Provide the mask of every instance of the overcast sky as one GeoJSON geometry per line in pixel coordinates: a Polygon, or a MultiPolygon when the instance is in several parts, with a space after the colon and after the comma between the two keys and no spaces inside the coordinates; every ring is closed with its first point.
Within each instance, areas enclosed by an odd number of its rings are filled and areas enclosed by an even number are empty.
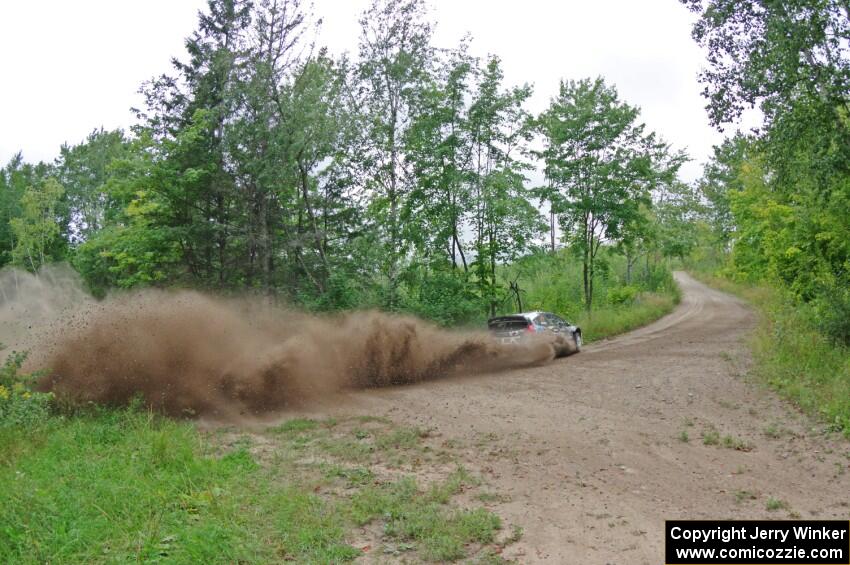
{"type": "MultiPolygon", "coordinates": [[[[723,136],[709,127],[697,78],[705,56],[689,36],[693,16],[676,0],[520,0],[429,0],[437,24],[435,45],[454,46],[467,31],[473,36],[472,50],[475,55],[499,54],[508,84],[532,83],[535,93],[528,107],[535,114],[546,107],[561,78],[576,79],[601,75],[618,89],[623,100],[641,107],[643,120],[677,148],[686,148],[696,161],[685,166],[681,177],[690,181],[699,175],[700,165],[723,136]]],[[[170,70],[170,57],[184,57],[183,39],[195,28],[197,11],[206,5],[205,0],[2,0],[0,8],[0,163],[5,163],[20,149],[28,161],[53,160],[63,142],[78,143],[95,127],[127,128],[134,120],[128,108],[141,103],[137,91],[143,80],[170,70]]],[[[324,21],[320,42],[335,52],[355,51],[359,32],[357,20],[369,0],[315,0],[315,11],[324,21]]]]}

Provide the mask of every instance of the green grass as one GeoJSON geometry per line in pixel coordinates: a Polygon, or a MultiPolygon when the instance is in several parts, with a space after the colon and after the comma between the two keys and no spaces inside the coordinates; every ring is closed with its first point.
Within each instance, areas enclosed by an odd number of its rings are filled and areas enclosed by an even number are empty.
{"type": "MultiPolygon", "coordinates": [[[[500,275],[506,287],[509,281],[517,281],[521,290],[524,311],[540,310],[553,312],[580,326],[585,342],[592,342],[626,332],[649,323],[671,312],[680,299],[680,292],[666,263],[633,265],[631,276],[627,276],[625,258],[613,249],[605,247],[601,250],[596,267],[591,313],[587,311],[584,296],[582,266],[578,257],[566,250],[560,250],[554,254],[542,253],[529,255],[501,268],[500,275]]],[[[519,305],[509,297],[498,309],[500,314],[514,313],[519,305]]]]}
{"type": "Polygon", "coordinates": [[[300,561],[317,563],[350,558],[358,552],[344,543],[344,525],[333,510],[333,503],[275,482],[243,447],[219,456],[192,426],[141,413],[103,411],[94,415],[52,420],[37,429],[0,429],[0,452],[5,455],[0,465],[0,537],[0,562],[32,563],[51,562],[85,563],[166,560],[172,563],[221,563],[274,561],[282,553],[300,561]],[[275,544],[265,543],[274,537],[275,544]]]}
{"type": "Polygon", "coordinates": [[[743,490],[737,490],[734,494],[737,505],[747,501],[755,500],[759,497],[756,494],[750,491],[741,489],[743,490]]]}
{"type": "Polygon", "coordinates": [[[501,523],[497,515],[482,508],[459,508],[451,502],[458,493],[476,487],[477,481],[462,468],[423,484],[414,475],[379,476],[374,465],[386,457],[422,450],[423,431],[397,427],[383,420],[342,422],[293,420],[269,429],[265,435],[238,435],[235,431],[201,432],[190,423],[178,422],[136,410],[100,410],[71,417],[51,417],[35,427],[0,427],[0,563],[98,563],[131,561],[179,563],[341,563],[363,555],[352,533],[356,525],[377,524],[385,544],[396,543],[417,560],[455,560],[489,552],[501,523]],[[373,447],[374,457],[357,466],[325,449],[325,444],[359,443],[351,430],[370,425],[370,435],[383,439],[373,447]],[[252,453],[252,446],[274,449],[252,453]]]}
{"type": "Polygon", "coordinates": [[[721,445],[726,448],[735,450],[748,452],[753,450],[753,445],[746,441],[736,437],[729,435],[724,435],[721,440],[721,445]]]}
{"type": "Polygon", "coordinates": [[[269,431],[276,433],[287,434],[291,434],[313,430],[319,426],[319,424],[316,420],[296,418],[287,421],[280,425],[272,428],[269,431]]]}
{"type": "Polygon", "coordinates": [[[703,444],[708,446],[720,444],[720,435],[718,431],[714,428],[710,428],[703,431],[702,436],[703,444]]]}
{"type": "Polygon", "coordinates": [[[779,499],[772,497],[768,497],[766,504],[766,510],[770,511],[774,511],[784,509],[788,509],[788,503],[779,499]]]}
{"type": "Polygon", "coordinates": [[[728,434],[721,436],[720,432],[713,425],[709,425],[702,431],[701,436],[704,445],[709,446],[720,446],[728,449],[732,449],[740,451],[750,451],[754,448],[753,445],[746,441],[728,434]]]}
{"type": "Polygon", "coordinates": [[[582,336],[585,342],[591,342],[621,334],[648,324],[672,312],[679,300],[678,295],[673,293],[666,294],[648,293],[642,293],[636,297],[633,303],[620,305],[609,305],[598,308],[590,313],[582,313],[573,323],[582,328],[582,336]]]}
{"type": "Polygon", "coordinates": [[[446,482],[425,490],[420,489],[415,479],[408,477],[392,483],[365,488],[354,496],[351,503],[351,514],[357,525],[365,525],[379,519],[384,521],[385,536],[396,540],[414,542],[424,559],[436,561],[456,560],[466,555],[464,547],[471,543],[489,544],[494,541],[496,531],[502,527],[498,516],[484,509],[447,509],[445,505],[449,497],[458,491],[464,480],[462,472],[450,477],[446,482]]]}
{"type": "Polygon", "coordinates": [[[797,304],[778,291],[764,286],[754,286],[735,283],[726,279],[698,273],[693,275],[714,287],[740,296],[753,305],[759,314],[758,325],[750,340],[755,362],[752,374],[807,411],[823,420],[833,429],[850,436],[850,348],[835,344],[818,330],[813,319],[813,313],[804,305],[797,304]]]}

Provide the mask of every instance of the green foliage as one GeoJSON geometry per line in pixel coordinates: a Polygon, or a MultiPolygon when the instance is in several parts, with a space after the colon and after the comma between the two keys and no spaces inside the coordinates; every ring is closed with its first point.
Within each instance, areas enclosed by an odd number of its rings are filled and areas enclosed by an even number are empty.
{"type": "MultiPolygon", "coordinates": [[[[516,280],[520,286],[524,310],[547,310],[567,316],[574,316],[585,310],[582,277],[582,262],[568,248],[554,253],[536,253],[522,258],[502,270],[502,278],[510,280],[516,280]]],[[[648,257],[641,264],[632,266],[631,280],[627,282],[628,260],[611,247],[603,247],[598,256],[594,284],[598,292],[594,293],[594,308],[636,301],[641,292],[666,293],[672,295],[678,291],[668,265],[659,256],[648,257]]],[[[505,303],[506,312],[518,305],[505,303]]]]}
{"type": "Polygon", "coordinates": [[[9,224],[16,243],[11,251],[12,263],[35,273],[48,261],[61,259],[64,248],[64,241],[60,237],[57,207],[64,193],[63,187],[54,178],[50,177],[36,185],[29,186],[23,193],[20,199],[20,216],[10,219],[9,224]]]}
{"type": "Polygon", "coordinates": [[[707,200],[709,204],[705,212],[714,231],[714,238],[713,245],[725,247],[729,244],[736,226],[732,213],[730,199],[730,194],[742,188],[739,178],[739,166],[747,159],[746,154],[751,145],[751,140],[739,133],[734,136],[726,139],[720,145],[713,148],[712,158],[705,165],[703,175],[699,182],[699,191],[707,200]]]}
{"type": "MultiPolygon", "coordinates": [[[[558,95],[537,121],[547,147],[542,153],[548,185],[538,190],[541,197],[550,202],[552,214],[558,218],[566,240],[582,260],[585,307],[592,309],[597,254],[604,242],[623,244],[629,254],[633,254],[638,241],[647,237],[647,210],[651,203],[651,191],[657,187],[672,183],[676,172],[685,158],[683,153],[671,154],[668,146],[657,140],[655,133],[645,133],[645,125],[637,123],[640,110],[621,101],[616,90],[600,79],[562,82],[558,95]]],[[[670,253],[683,255],[683,250],[675,247],[670,253]]]]}
{"type": "MultiPolygon", "coordinates": [[[[796,185],[793,192],[773,174],[769,161],[758,149],[764,147],[764,142],[749,141],[746,151],[730,157],[721,155],[723,162],[710,164],[710,168],[724,168],[735,173],[723,196],[735,225],[735,231],[730,233],[731,253],[714,262],[724,273],[735,280],[753,282],[768,282],[788,291],[790,296],[802,306],[820,311],[821,329],[836,340],[850,344],[850,330],[842,313],[847,311],[845,291],[850,254],[840,234],[850,229],[842,208],[824,208],[817,197],[803,189],[803,185],[796,185]]],[[[841,193],[833,193],[833,199],[841,198],[841,193]]]]}
{"type": "Polygon", "coordinates": [[[817,300],[813,302],[812,317],[819,331],[839,344],[850,345],[850,284],[843,282],[836,285],[831,285],[824,289],[817,300]]]}
{"type": "Polygon", "coordinates": [[[682,0],[701,15],[692,32],[696,40],[709,49],[709,67],[703,74],[712,122],[718,125],[736,120],[747,107],[759,105],[765,120],[759,135],[735,136],[716,149],[713,161],[707,165],[701,188],[711,206],[707,216],[717,236],[721,254],[732,250],[724,265],[724,272],[735,279],[776,285],[796,300],[804,311],[812,307],[825,317],[820,327],[833,339],[849,345],[850,329],[840,313],[847,311],[844,290],[850,280],[850,138],[847,86],[850,75],[850,59],[843,43],[850,27],[846,4],[835,0],[820,1],[806,0],[790,4],[743,2],[724,0],[682,0]]]}
{"type": "Polygon", "coordinates": [[[419,268],[409,270],[404,279],[408,290],[403,303],[404,309],[424,318],[432,320],[442,325],[449,326],[461,325],[475,321],[482,321],[485,305],[478,293],[478,286],[461,273],[450,268],[432,269],[419,268]]]}
{"type": "MultiPolygon", "coordinates": [[[[539,253],[525,257],[504,268],[502,276],[519,284],[524,311],[541,310],[554,312],[581,327],[585,342],[601,339],[631,330],[655,320],[672,311],[679,300],[679,290],[666,263],[648,261],[633,270],[630,284],[626,282],[627,259],[608,246],[600,252],[595,282],[594,305],[590,313],[583,304],[584,295],[581,275],[582,267],[580,260],[567,249],[553,254],[539,253]]],[[[505,301],[499,312],[507,314],[515,312],[518,305],[513,301],[505,301]]]]}
{"type": "Polygon", "coordinates": [[[32,390],[38,375],[21,373],[21,367],[27,355],[22,352],[11,352],[0,369],[0,428],[12,427],[17,428],[27,428],[42,423],[50,414],[54,397],[52,393],[45,393],[32,390]]]}
{"type": "Polygon", "coordinates": [[[0,561],[12,563],[60,562],[69,563],[134,560],[185,563],[269,562],[281,557],[268,539],[281,540],[286,558],[301,562],[324,563],[350,560],[360,552],[344,543],[344,523],[332,502],[272,480],[243,448],[216,456],[192,426],[158,418],[142,412],[99,411],[87,416],[43,420],[36,429],[0,428],[0,483],[16,487],[0,490],[0,561]]]}
{"type": "MultiPolygon", "coordinates": [[[[351,510],[354,521],[358,524],[365,525],[376,519],[384,519],[384,533],[389,537],[404,541],[408,540],[421,544],[423,557],[432,561],[446,561],[455,560],[465,556],[465,545],[472,543],[489,543],[493,541],[495,533],[502,525],[498,516],[484,509],[464,510],[449,510],[443,505],[446,498],[442,492],[445,485],[427,492],[422,492],[413,478],[406,478],[389,484],[365,488],[353,497],[351,510]]],[[[461,481],[450,477],[446,485],[457,489],[461,481]]]]}
{"type": "Polygon", "coordinates": [[[176,268],[179,255],[179,245],[160,230],[147,229],[145,221],[141,220],[126,227],[106,228],[80,246],[73,257],[73,265],[84,278],[95,294],[101,295],[110,288],[128,288],[161,284],[165,282],[176,282],[170,276],[176,268]]]}
{"type": "Polygon", "coordinates": [[[632,304],[618,305],[613,305],[598,307],[590,314],[584,312],[571,321],[582,328],[582,336],[585,342],[590,342],[618,335],[646,325],[672,312],[678,301],[678,295],[674,293],[641,293],[632,304]]]}
{"type": "MultiPolygon", "coordinates": [[[[606,305],[610,245],[626,256],[625,284],[643,285],[631,276],[663,256],[684,256],[691,247],[692,192],[672,178],[682,158],[637,122],[639,111],[619,99],[615,88],[601,80],[563,83],[549,110],[534,121],[526,109],[532,87],[506,84],[499,56],[477,59],[469,54],[467,40],[448,50],[433,45],[433,26],[424,0],[374,0],[363,15],[357,56],[331,57],[326,50],[306,48],[314,39],[308,6],[298,0],[211,0],[186,44],[186,57],[173,59],[173,71],[143,84],[144,101],[131,132],[95,130],[78,145],[63,145],[55,165],[26,165],[18,155],[0,174],[0,225],[0,266],[11,261],[34,271],[46,261],[68,258],[94,293],[156,285],[264,293],[316,312],[369,307],[414,313],[445,325],[472,324],[508,305],[513,279],[500,274],[536,248],[544,229],[538,199],[552,203],[566,243],[584,262],[584,270],[568,274],[585,281],[584,297],[573,297],[572,280],[552,285],[567,294],[546,301],[594,307],[593,284],[602,284],[599,305],[606,305]],[[526,178],[536,156],[544,159],[549,187],[532,191],[526,178]],[[536,133],[545,135],[548,151],[537,155],[529,149],[536,133]]],[[[612,300],[637,303],[639,297],[614,295],[612,300]]]]}
{"type": "Polygon", "coordinates": [[[107,189],[116,164],[121,162],[127,156],[130,145],[122,130],[106,131],[102,129],[92,131],[83,143],[72,146],[65,144],[61,147],[55,174],[65,190],[62,206],[63,218],[63,235],[73,245],[84,241],[114,219],[115,213],[121,209],[107,189]]]}
{"type": "Polygon", "coordinates": [[[816,413],[837,429],[850,435],[850,367],[847,363],[850,353],[845,345],[837,345],[829,335],[819,330],[819,323],[814,308],[796,306],[779,295],[768,293],[760,305],[770,316],[755,338],[755,345],[758,373],[768,382],[810,412],[816,413]]]}
{"type": "Polygon", "coordinates": [[[609,289],[607,299],[610,304],[615,305],[629,304],[633,303],[639,292],[638,287],[627,285],[622,287],[609,289]]]}
{"type": "Polygon", "coordinates": [[[709,102],[708,110],[713,126],[734,121],[749,107],[759,104],[769,123],[798,99],[818,100],[835,107],[846,102],[850,66],[844,42],[850,30],[846,3],[841,0],[801,0],[790,4],[732,0],[679,0],[700,16],[693,28],[693,38],[709,51],[708,68],[700,75],[707,88],[704,94],[709,102]]]}

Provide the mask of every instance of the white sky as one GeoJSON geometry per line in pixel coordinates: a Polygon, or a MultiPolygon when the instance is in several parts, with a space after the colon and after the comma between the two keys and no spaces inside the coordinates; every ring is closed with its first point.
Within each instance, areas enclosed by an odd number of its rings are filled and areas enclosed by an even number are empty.
{"type": "MultiPolygon", "coordinates": [[[[502,59],[507,84],[532,83],[536,90],[528,108],[535,114],[545,108],[562,78],[605,77],[609,84],[616,85],[623,100],[641,107],[644,121],[677,148],[686,148],[696,161],[683,167],[682,176],[686,181],[696,178],[713,145],[720,142],[723,136],[709,127],[697,78],[705,56],[689,36],[693,17],[677,0],[522,0],[429,0],[437,23],[435,45],[454,46],[467,31],[473,36],[472,49],[474,55],[498,54],[502,59]]],[[[0,11],[0,166],[20,149],[28,161],[53,160],[63,142],[78,143],[95,127],[127,128],[134,120],[128,108],[141,103],[137,91],[143,81],[170,70],[172,56],[184,57],[183,39],[195,29],[197,11],[206,5],[205,0],[1,0],[0,11]]],[[[346,50],[356,53],[359,17],[369,0],[315,0],[315,13],[325,20],[320,42],[335,52],[346,50]]]]}

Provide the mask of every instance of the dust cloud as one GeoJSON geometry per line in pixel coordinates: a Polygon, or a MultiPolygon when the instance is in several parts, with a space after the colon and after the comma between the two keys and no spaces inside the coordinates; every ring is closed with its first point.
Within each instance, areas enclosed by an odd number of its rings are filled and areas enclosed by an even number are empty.
{"type": "Polygon", "coordinates": [[[67,269],[47,277],[4,273],[4,288],[14,278],[15,292],[5,288],[0,303],[0,319],[16,322],[17,343],[28,343],[32,353],[27,368],[46,371],[38,386],[74,401],[121,405],[140,396],[149,407],[176,416],[199,416],[228,419],[273,412],[321,399],[325,400],[346,389],[392,386],[462,374],[489,372],[547,362],[555,356],[551,343],[535,342],[522,346],[502,347],[485,333],[447,331],[416,318],[366,311],[321,317],[283,308],[257,298],[224,298],[192,291],[149,290],[115,295],[99,302],[90,299],[67,269]]]}
{"type": "Polygon", "coordinates": [[[0,269],[0,342],[6,349],[3,353],[13,350],[25,350],[33,348],[38,343],[38,337],[44,329],[70,313],[95,303],[84,289],[82,281],[77,273],[67,264],[56,264],[43,267],[37,276],[15,269],[0,269]]]}

